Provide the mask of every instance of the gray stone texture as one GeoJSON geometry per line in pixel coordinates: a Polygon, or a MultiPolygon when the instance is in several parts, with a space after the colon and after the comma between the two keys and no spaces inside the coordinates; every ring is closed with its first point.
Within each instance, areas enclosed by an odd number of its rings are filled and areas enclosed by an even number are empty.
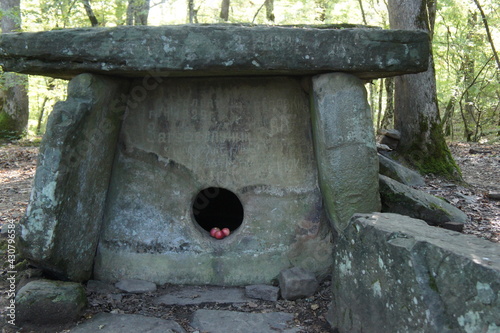
{"type": "Polygon", "coordinates": [[[288,300],[293,300],[301,298],[305,298],[314,295],[314,294],[319,286],[319,283],[314,274],[299,267],[295,267],[281,271],[278,277],[279,284],[282,298],[288,300]]]}
{"type": "Polygon", "coordinates": [[[419,190],[414,189],[382,175],[380,175],[380,193],[382,201],[382,211],[385,212],[401,214],[426,221],[429,225],[440,226],[447,222],[467,223],[468,219],[467,215],[457,208],[443,200],[419,190]]]}
{"type": "Polygon", "coordinates": [[[332,285],[333,297],[332,313],[329,318],[340,333],[370,332],[375,333],[398,332],[443,333],[500,332],[500,245],[479,238],[429,226],[423,221],[395,214],[374,213],[355,215],[335,244],[332,285]]]}
{"type": "Polygon", "coordinates": [[[335,230],[340,231],[344,229],[353,213],[364,213],[380,210],[380,200],[378,190],[378,176],[379,166],[370,108],[367,101],[366,92],[362,81],[352,75],[339,73],[319,75],[313,78],[312,111],[312,116],[315,150],[318,166],[320,186],[329,219],[335,230]]]}
{"type": "Polygon", "coordinates": [[[228,288],[213,286],[207,287],[187,286],[177,290],[170,291],[166,294],[156,298],[155,303],[166,305],[194,305],[206,303],[232,304],[247,303],[251,301],[250,299],[245,296],[245,291],[241,288],[228,288]]]}
{"type": "Polygon", "coordinates": [[[69,331],[71,333],[137,333],[184,333],[186,332],[178,323],[174,321],[134,314],[122,314],[100,313],[88,320],[77,326],[69,331]]]}
{"type": "Polygon", "coordinates": [[[280,312],[264,313],[248,313],[232,311],[212,310],[197,310],[194,314],[190,324],[194,328],[201,332],[226,333],[274,333],[278,332],[287,333],[297,333],[301,331],[301,328],[294,325],[294,314],[280,312]]]}
{"type": "Polygon", "coordinates": [[[128,293],[133,293],[138,294],[142,293],[153,292],[157,290],[157,288],[156,284],[151,282],[142,280],[126,279],[127,280],[122,280],[116,283],[115,286],[117,288],[128,293]]]}
{"type": "MultiPolygon", "coordinates": [[[[144,89],[144,79],[139,79],[133,82],[115,159],[94,270],[96,279],[113,282],[123,279],[141,279],[157,283],[231,285],[268,284],[290,263],[322,275],[328,274],[331,263],[331,233],[318,183],[318,176],[312,141],[309,99],[299,79],[282,77],[227,78],[153,78],[147,83],[155,89],[144,89]],[[244,211],[242,224],[223,240],[213,239],[193,218],[193,200],[199,191],[212,185],[232,191],[241,201],[244,211]]],[[[351,178],[343,178],[338,181],[352,183],[351,178]]],[[[356,188],[364,193],[366,188],[356,188]]]]}
{"type": "Polygon", "coordinates": [[[381,154],[378,154],[379,160],[379,170],[380,174],[395,180],[403,184],[410,186],[423,186],[426,184],[424,178],[417,172],[405,167],[397,162],[381,154]]]}
{"type": "Polygon", "coordinates": [[[250,298],[258,299],[268,301],[272,301],[274,302],[278,300],[279,292],[279,288],[274,286],[268,285],[251,285],[245,287],[245,295],[250,298]]]}
{"type": "Polygon", "coordinates": [[[16,299],[16,324],[22,326],[25,324],[40,325],[50,325],[71,323],[78,320],[82,314],[87,304],[87,300],[85,290],[79,283],[44,280],[37,280],[28,283],[17,292],[16,299]]]}
{"type": "Polygon", "coordinates": [[[124,27],[57,30],[43,32],[2,34],[0,38],[0,63],[5,71],[69,78],[81,73],[92,73],[125,76],[148,76],[152,70],[159,76],[277,75],[310,75],[334,71],[355,73],[362,78],[374,78],[426,71],[429,51],[429,40],[426,32],[376,29],[347,29],[222,25],[178,25],[153,27],[124,27]]]}
{"type": "Polygon", "coordinates": [[[19,237],[19,249],[23,255],[61,279],[84,281],[90,277],[96,249],[117,139],[124,107],[119,101],[120,95],[126,92],[128,85],[126,81],[87,74],[82,74],[69,83],[67,100],[56,105],[48,120],[47,131],[42,141],[36,175],[30,201],[25,218],[21,223],[19,237]]]}

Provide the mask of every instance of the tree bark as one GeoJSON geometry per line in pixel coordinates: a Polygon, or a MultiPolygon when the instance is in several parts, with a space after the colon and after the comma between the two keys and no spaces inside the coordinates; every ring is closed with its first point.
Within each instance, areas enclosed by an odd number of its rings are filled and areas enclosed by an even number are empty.
{"type": "Polygon", "coordinates": [[[267,0],[265,1],[266,13],[266,17],[268,21],[274,22],[275,21],[274,8],[274,0],[267,0]]]}
{"type": "MultiPolygon", "coordinates": [[[[423,173],[431,173],[453,178],[460,178],[460,172],[451,155],[443,135],[438,108],[434,64],[431,50],[429,57],[429,66],[427,71],[419,74],[399,76],[395,78],[395,128],[401,132],[401,138],[398,151],[405,159],[423,173]]],[[[432,0],[388,0],[390,27],[394,29],[425,30],[432,38],[432,28],[434,24],[436,2],[432,0]]]]}
{"type": "Polygon", "coordinates": [[[381,123],[380,128],[384,128],[388,129],[393,128],[394,110],[394,78],[385,78],[386,101],[386,106],[383,117],[381,123]]]}
{"type": "Polygon", "coordinates": [[[96,27],[100,24],[99,23],[94,13],[90,3],[90,0],[82,0],[85,10],[89,19],[91,23],[92,27],[96,27]]]}
{"type": "MultiPolygon", "coordinates": [[[[29,115],[29,101],[26,86],[27,76],[10,73],[2,73],[4,81],[0,93],[0,137],[8,139],[17,139],[24,135],[27,127],[29,115]]],[[[0,0],[0,8],[3,13],[1,23],[2,33],[6,33],[15,31],[21,29],[20,0],[0,0]]]]}
{"type": "Polygon", "coordinates": [[[224,21],[228,21],[229,20],[229,16],[230,0],[222,0],[221,7],[220,18],[224,20],[224,21]]]}
{"type": "Polygon", "coordinates": [[[148,15],[149,17],[150,4],[150,0],[128,0],[126,25],[147,25],[148,15]]]}
{"type": "Polygon", "coordinates": [[[188,21],[190,24],[197,23],[198,23],[198,21],[197,14],[198,10],[194,8],[194,0],[188,0],[188,21]]]}

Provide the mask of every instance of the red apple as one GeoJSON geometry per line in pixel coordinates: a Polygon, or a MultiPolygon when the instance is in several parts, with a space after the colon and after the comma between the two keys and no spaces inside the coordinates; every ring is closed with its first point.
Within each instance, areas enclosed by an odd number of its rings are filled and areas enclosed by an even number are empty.
{"type": "Polygon", "coordinates": [[[223,228],[221,231],[226,237],[230,235],[230,229],[228,228],[223,228]]]}
{"type": "Polygon", "coordinates": [[[223,232],[219,230],[217,232],[216,230],[214,237],[217,239],[223,239],[225,236],[223,232]]]}
{"type": "Polygon", "coordinates": [[[212,228],[210,231],[210,235],[213,237],[215,237],[215,233],[218,231],[220,231],[220,229],[216,227],[212,228]]]}

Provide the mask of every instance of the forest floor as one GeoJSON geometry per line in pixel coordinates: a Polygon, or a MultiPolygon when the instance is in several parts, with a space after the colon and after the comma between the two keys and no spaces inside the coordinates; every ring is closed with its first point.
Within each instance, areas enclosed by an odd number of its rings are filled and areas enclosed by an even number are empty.
{"type": "MultiPolygon", "coordinates": [[[[427,185],[422,190],[443,198],[466,213],[471,221],[464,227],[464,233],[473,235],[495,242],[500,242],[500,201],[488,198],[491,193],[500,193],[500,144],[490,145],[451,143],[450,148],[462,172],[465,183],[458,183],[432,176],[426,177],[427,185]]],[[[38,148],[32,145],[9,144],[0,146],[0,226],[13,222],[18,223],[26,209],[30,195],[33,178],[36,167],[38,148]]],[[[207,304],[199,306],[181,306],[159,307],[152,302],[159,294],[167,292],[169,286],[161,286],[156,294],[134,295],[126,295],[119,302],[109,300],[106,295],[89,293],[89,308],[86,314],[87,317],[99,312],[134,313],[176,320],[189,332],[193,332],[188,323],[190,315],[197,309],[231,309],[234,305],[207,304]]],[[[305,332],[311,333],[330,332],[325,316],[330,297],[330,283],[327,279],[321,285],[317,293],[310,298],[294,301],[279,300],[275,303],[257,300],[235,310],[249,312],[257,312],[280,311],[294,313],[296,324],[305,328],[305,332]]],[[[1,271],[0,290],[1,295],[0,308],[3,310],[6,301],[7,285],[4,279],[7,270],[4,264],[1,271]]],[[[5,327],[3,321],[0,325],[2,332],[18,332],[11,328],[5,327]]],[[[1,251],[2,260],[6,261],[5,252],[1,251]]],[[[6,237],[4,227],[2,238],[6,237]]]]}

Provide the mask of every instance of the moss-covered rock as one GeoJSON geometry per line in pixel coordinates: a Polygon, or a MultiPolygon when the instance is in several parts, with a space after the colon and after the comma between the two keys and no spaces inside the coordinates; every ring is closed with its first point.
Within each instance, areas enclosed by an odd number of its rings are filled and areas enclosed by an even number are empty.
{"type": "Polygon", "coordinates": [[[382,212],[396,213],[424,220],[430,225],[435,225],[439,226],[450,221],[461,223],[466,223],[468,219],[467,215],[455,207],[441,199],[410,187],[384,176],[380,174],[379,179],[379,186],[382,203],[382,212]]]}
{"type": "Polygon", "coordinates": [[[37,280],[29,283],[19,290],[16,296],[16,305],[17,309],[16,324],[21,326],[25,324],[48,325],[61,324],[75,321],[79,319],[83,312],[87,304],[87,300],[84,287],[77,283],[46,280],[37,280]]]}

